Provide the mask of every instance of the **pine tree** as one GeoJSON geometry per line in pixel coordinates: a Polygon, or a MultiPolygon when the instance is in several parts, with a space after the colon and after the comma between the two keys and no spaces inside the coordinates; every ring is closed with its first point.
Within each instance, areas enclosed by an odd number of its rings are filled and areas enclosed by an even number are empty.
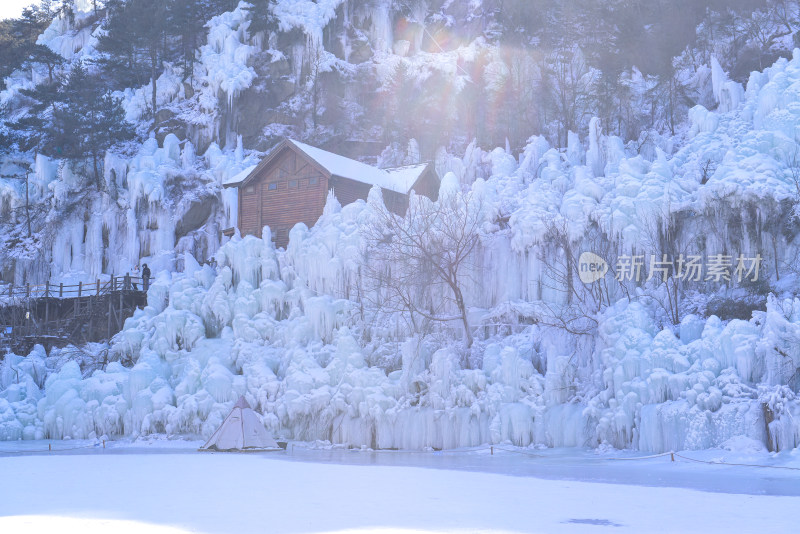
{"type": "Polygon", "coordinates": [[[261,32],[267,33],[277,30],[278,26],[277,21],[272,12],[272,8],[274,4],[274,0],[250,0],[251,7],[250,12],[251,22],[249,28],[249,33],[254,34],[261,32]]]}
{"type": "MultiPolygon", "coordinates": [[[[174,57],[183,63],[183,74],[185,79],[193,76],[195,57],[198,48],[201,44],[206,34],[205,26],[209,19],[227,10],[230,2],[220,2],[212,0],[172,0],[167,4],[166,11],[167,22],[165,29],[168,39],[173,38],[178,43],[173,51],[165,50],[166,54],[174,53],[174,57]]],[[[267,4],[267,0],[251,0],[253,14],[259,12],[260,6],[267,4]]],[[[258,31],[253,24],[257,24],[254,16],[250,28],[251,33],[258,31]]]]}
{"type": "Polygon", "coordinates": [[[11,139],[19,150],[41,153],[50,157],[67,159],[76,162],[89,162],[91,166],[91,177],[96,186],[100,187],[101,165],[104,152],[114,144],[134,138],[133,126],[126,121],[121,101],[111,95],[104,89],[97,76],[91,75],[82,63],[76,63],[67,76],[52,84],[42,84],[33,89],[21,92],[29,104],[28,113],[17,120],[6,124],[11,133],[11,139]]]}
{"type": "Polygon", "coordinates": [[[59,83],[46,83],[39,85],[32,89],[24,89],[20,91],[28,107],[27,114],[14,121],[6,122],[6,126],[9,130],[9,141],[22,152],[32,151],[50,154],[54,143],[55,132],[53,128],[54,118],[58,111],[56,104],[58,97],[59,83]]]}
{"type": "Polygon", "coordinates": [[[20,18],[14,19],[0,20],[0,90],[5,87],[5,78],[15,70],[21,67],[34,48],[36,40],[41,32],[47,27],[54,15],[47,0],[39,6],[30,6],[24,9],[20,18]]]}
{"type": "Polygon", "coordinates": [[[38,64],[46,66],[48,70],[48,77],[51,84],[54,82],[54,69],[64,63],[64,58],[60,55],[56,53],[47,46],[39,44],[35,44],[31,49],[29,57],[23,63],[24,66],[30,66],[38,64]]]}
{"type": "Polygon", "coordinates": [[[106,34],[100,38],[99,49],[106,56],[98,61],[114,88],[120,88],[141,85],[149,79],[151,86],[151,110],[153,118],[153,129],[157,128],[157,79],[161,71],[161,61],[167,54],[168,41],[166,31],[168,26],[167,5],[164,0],[110,0],[107,4],[108,16],[106,34]]]}
{"type": "Polygon", "coordinates": [[[60,148],[62,157],[78,160],[90,160],[95,185],[100,186],[101,164],[104,152],[114,144],[134,138],[133,128],[125,119],[125,115],[120,100],[106,92],[96,77],[92,77],[81,63],[77,63],[72,69],[60,92],[60,107],[54,121],[55,140],[60,148]]]}

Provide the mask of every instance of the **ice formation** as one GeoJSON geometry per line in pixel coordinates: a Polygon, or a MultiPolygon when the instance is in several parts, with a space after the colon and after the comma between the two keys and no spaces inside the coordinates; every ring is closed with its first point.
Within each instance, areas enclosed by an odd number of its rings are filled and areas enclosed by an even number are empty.
{"type": "Polygon", "coordinates": [[[365,326],[354,317],[354,300],[333,296],[351,274],[358,221],[369,216],[370,205],[359,202],[329,211],[323,224],[309,230],[296,228],[286,253],[252,236],[234,239],[218,250],[216,271],[187,257],[183,274],[161,274],[148,294],[148,306],[134,315],[112,345],[107,367],[84,377],[73,360],[58,367],[39,348],[25,358],[9,354],[0,366],[0,436],[4,439],[137,435],[153,433],[210,435],[240,394],[252,400],[275,435],[385,448],[459,447],[509,440],[518,445],[582,446],[603,443],[652,451],[712,447],[742,435],[783,450],[798,446],[800,407],[787,383],[800,363],[800,301],[770,299],[766,312],[757,312],[751,321],[684,318],[677,336],[654,325],[653,312],[641,303],[621,301],[602,314],[596,347],[572,359],[554,333],[535,325],[524,327],[520,334],[486,340],[479,367],[464,369],[455,350],[418,339],[389,335],[377,345],[363,342],[365,326]],[[393,363],[376,364],[380,356],[393,363]]]}
{"type": "Polygon", "coordinates": [[[271,9],[278,20],[282,31],[289,31],[295,28],[301,29],[315,45],[321,43],[323,30],[330,20],[334,18],[337,9],[345,0],[322,0],[318,1],[302,0],[278,0],[271,9]]]}
{"type": "Polygon", "coordinates": [[[248,13],[249,4],[242,2],[233,11],[224,13],[211,19],[208,24],[209,29],[208,44],[200,48],[200,59],[207,72],[205,78],[208,85],[208,98],[215,103],[220,92],[224,93],[230,107],[235,98],[245,89],[249,87],[257,75],[247,62],[256,49],[248,43],[250,37],[247,30],[250,24],[248,13]]]}
{"type": "MultiPolygon", "coordinates": [[[[541,137],[532,137],[518,158],[502,147],[486,153],[473,142],[462,158],[440,151],[435,166],[443,180],[443,197],[463,188],[481,205],[480,244],[465,276],[481,283],[465,285],[465,296],[478,337],[469,356],[440,336],[408,335],[400,321],[363,312],[358,301],[361,232],[379,207],[380,195],[342,207],[332,196],[316,226],[295,225],[286,250],[274,250],[266,227],[263,241],[250,236],[219,243],[219,229],[235,225],[235,193],[220,186],[253,168],[258,159],[244,150],[240,138],[196,152],[194,143],[173,136],[145,141],[131,157],[106,156],[104,181],[120,196],[97,195],[86,208],[67,217],[35,276],[98,277],[124,272],[141,258],[156,272],[146,307],[132,316],[110,345],[108,363],[99,369],[68,357],[68,350],[5,356],[0,366],[0,439],[71,438],[153,434],[209,436],[241,394],[248,398],[275,436],[385,448],[459,447],[507,441],[519,445],[631,447],[656,452],[757,442],[774,451],[800,445],[800,402],[796,399],[800,364],[800,302],[783,291],[797,279],[789,274],[770,280],[777,294],[747,320],[687,315],[670,328],[656,300],[635,291],[609,293],[611,303],[597,315],[595,336],[578,336],[536,321],[543,308],[570,305],[551,265],[561,259],[551,237],[555,228],[579,248],[591,247],[598,232],[610,237],[624,254],[643,249],[655,230],[680,218],[679,237],[704,235],[707,250],[765,254],[776,265],[798,253],[794,235],[775,231],[785,203],[795,202],[800,50],[792,57],[751,76],[745,91],[730,80],[715,60],[709,69],[717,108],[693,107],[684,145],[672,155],[665,146],[637,156],[629,153],[620,138],[603,135],[600,120],[592,119],[586,148],[577,134],[569,132],[566,151],[551,146],[541,137]],[[216,266],[198,263],[214,257],[216,266]]],[[[213,19],[200,57],[207,85],[197,97],[214,117],[254,81],[248,62],[255,47],[242,5],[213,19]]],[[[372,33],[388,42],[376,67],[386,81],[401,60],[416,77],[436,70],[459,79],[458,62],[481,48],[480,39],[449,52],[391,56],[392,27],[385,12],[373,20],[372,33]]],[[[300,28],[316,43],[341,1],[280,0],[274,8],[287,28],[300,28]]],[[[67,167],[39,155],[30,189],[33,202],[64,203],[79,181],[67,167]]],[[[64,55],[92,54],[92,39],[57,21],[40,40],[64,55]]],[[[158,80],[159,100],[182,98],[183,85],[168,67],[158,80]]],[[[19,183],[0,178],[0,210],[20,205],[22,194],[19,183]]],[[[139,117],[147,104],[147,87],[123,92],[129,117],[139,117]]],[[[22,76],[0,98],[4,102],[31,79],[22,76]]],[[[15,277],[20,280],[33,263],[18,262],[15,277]]],[[[217,122],[198,125],[213,131],[217,122]]]]}
{"type": "MultiPolygon", "coordinates": [[[[240,146],[238,151],[224,150],[207,140],[216,137],[219,121],[218,98],[230,102],[249,85],[255,75],[247,62],[254,48],[249,45],[247,4],[243,3],[232,11],[213,18],[209,23],[208,43],[199,50],[203,92],[195,94],[205,112],[186,119],[196,128],[189,135],[206,145],[204,157],[198,159],[191,139],[179,140],[173,133],[158,141],[152,138],[144,142],[133,156],[126,158],[109,153],[104,161],[103,192],[92,196],[85,205],[72,210],[75,195],[85,180],[61,162],[39,155],[32,163],[29,192],[30,203],[49,207],[51,219],[58,219],[60,223],[53,234],[37,236],[44,244],[44,254],[18,258],[10,267],[15,283],[65,280],[88,281],[126,272],[142,260],[156,269],[174,269],[182,252],[189,251],[201,258],[210,259],[219,245],[218,230],[236,222],[229,206],[236,201],[229,191],[222,192],[222,183],[256,162],[253,156],[245,156],[240,146]]],[[[64,15],[56,18],[37,40],[72,61],[95,59],[97,39],[85,23],[93,9],[90,2],[77,2],[74,22],[64,15]]],[[[176,70],[167,65],[157,81],[159,106],[169,106],[174,100],[185,101],[185,86],[176,70]]],[[[151,89],[149,85],[119,92],[129,121],[138,121],[150,107],[151,89]]],[[[24,180],[0,178],[0,206],[4,215],[25,203],[24,180]]],[[[0,101],[9,102],[21,88],[29,87],[42,73],[33,68],[26,71],[16,71],[7,81],[8,88],[0,94],[0,101]]],[[[6,167],[4,175],[20,175],[22,169],[6,167]]]]}

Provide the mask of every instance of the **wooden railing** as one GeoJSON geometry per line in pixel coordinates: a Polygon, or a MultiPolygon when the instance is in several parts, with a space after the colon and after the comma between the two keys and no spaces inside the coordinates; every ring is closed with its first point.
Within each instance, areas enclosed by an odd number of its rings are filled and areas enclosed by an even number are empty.
{"type": "Polygon", "coordinates": [[[113,275],[108,279],[102,282],[99,278],[94,282],[71,284],[45,282],[44,284],[17,286],[11,285],[0,294],[0,298],[5,297],[12,299],[49,298],[74,298],[98,296],[118,291],[143,291],[143,281],[141,277],[127,274],[120,276],[113,275]]]}

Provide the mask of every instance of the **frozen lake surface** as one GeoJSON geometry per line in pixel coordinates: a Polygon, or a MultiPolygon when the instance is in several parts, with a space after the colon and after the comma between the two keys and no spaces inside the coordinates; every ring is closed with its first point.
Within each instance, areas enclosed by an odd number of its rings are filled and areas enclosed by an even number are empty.
{"type": "Polygon", "coordinates": [[[275,532],[298,533],[355,531],[359,532],[791,532],[796,525],[793,511],[800,505],[800,471],[773,467],[800,467],[800,453],[793,451],[775,455],[717,450],[687,452],[680,455],[704,461],[772,465],[768,468],[698,463],[666,456],[636,460],[610,460],[637,457],[637,453],[575,449],[546,450],[505,448],[435,452],[353,451],[337,449],[308,449],[298,444],[284,452],[239,454],[194,452],[199,442],[153,440],[149,442],[95,444],[81,441],[52,442],[53,452],[45,452],[50,442],[0,442],[0,532],[80,531],[85,532],[275,532]]]}

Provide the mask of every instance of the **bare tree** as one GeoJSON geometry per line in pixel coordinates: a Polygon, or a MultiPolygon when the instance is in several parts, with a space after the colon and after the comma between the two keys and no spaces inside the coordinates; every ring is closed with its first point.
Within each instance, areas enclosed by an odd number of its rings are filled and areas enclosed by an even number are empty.
{"type": "Polygon", "coordinates": [[[309,71],[305,85],[305,89],[309,96],[311,109],[311,117],[314,129],[317,129],[321,108],[321,94],[322,90],[321,75],[325,71],[324,58],[325,51],[321,45],[317,45],[309,62],[309,71]]]}
{"type": "Polygon", "coordinates": [[[375,208],[375,218],[361,231],[365,247],[362,271],[367,287],[368,298],[382,310],[401,313],[416,332],[422,331],[425,321],[442,322],[459,321],[463,327],[466,347],[471,347],[473,340],[463,289],[470,281],[468,267],[471,255],[478,244],[481,204],[472,195],[453,188],[434,202],[422,196],[412,196],[406,215],[402,217],[394,214],[371,192],[371,202],[375,208]]]}
{"type": "Polygon", "coordinates": [[[687,238],[684,225],[688,214],[681,212],[672,212],[669,201],[661,217],[640,215],[643,229],[642,251],[647,253],[651,262],[643,267],[649,269],[646,282],[651,281],[650,286],[652,290],[644,294],[653,298],[665,312],[671,324],[676,325],[681,322],[681,301],[687,286],[682,258],[690,258],[692,241],[687,238]]]}
{"type": "Polygon", "coordinates": [[[780,25],[789,33],[793,33],[796,25],[797,25],[800,14],[798,11],[800,8],[796,0],[774,0],[772,3],[773,5],[770,11],[776,22],[780,25]]]}
{"type": "MultiPolygon", "coordinates": [[[[578,279],[580,249],[579,244],[571,240],[567,221],[560,217],[553,217],[545,221],[546,234],[539,251],[539,257],[544,275],[542,285],[558,293],[563,294],[564,303],[550,303],[543,299],[540,303],[541,310],[535,320],[539,324],[557,328],[573,335],[590,335],[597,327],[596,314],[606,305],[610,303],[610,289],[604,277],[592,284],[585,284],[578,279]]],[[[607,259],[611,253],[610,243],[600,235],[587,238],[584,245],[591,247],[591,251],[607,259]]]]}
{"type": "Polygon", "coordinates": [[[559,146],[566,145],[568,131],[577,131],[583,120],[589,115],[596,84],[599,73],[587,63],[581,50],[577,47],[557,49],[547,59],[547,66],[543,72],[544,76],[550,78],[549,85],[552,91],[551,99],[554,105],[559,128],[558,136],[559,146]]]}
{"type": "Polygon", "coordinates": [[[796,148],[791,153],[786,155],[784,158],[788,173],[796,189],[795,200],[795,210],[794,217],[800,217],[800,213],[798,213],[798,206],[800,206],[800,149],[796,148]]]}
{"type": "Polygon", "coordinates": [[[789,12],[772,9],[767,11],[763,11],[759,10],[752,13],[744,22],[747,36],[754,45],[758,56],[759,65],[759,69],[764,69],[763,61],[766,52],[770,50],[775,41],[787,35],[792,33],[792,24],[788,21],[792,18],[789,12]],[[787,28],[781,28],[785,21],[787,28]]]}
{"type": "Polygon", "coordinates": [[[29,181],[30,175],[33,171],[29,162],[22,160],[13,160],[13,163],[20,167],[25,175],[19,174],[11,174],[13,175],[0,174],[0,178],[8,178],[24,180],[25,190],[25,200],[24,207],[27,231],[27,236],[29,239],[32,235],[31,213],[29,195],[29,181]]]}

